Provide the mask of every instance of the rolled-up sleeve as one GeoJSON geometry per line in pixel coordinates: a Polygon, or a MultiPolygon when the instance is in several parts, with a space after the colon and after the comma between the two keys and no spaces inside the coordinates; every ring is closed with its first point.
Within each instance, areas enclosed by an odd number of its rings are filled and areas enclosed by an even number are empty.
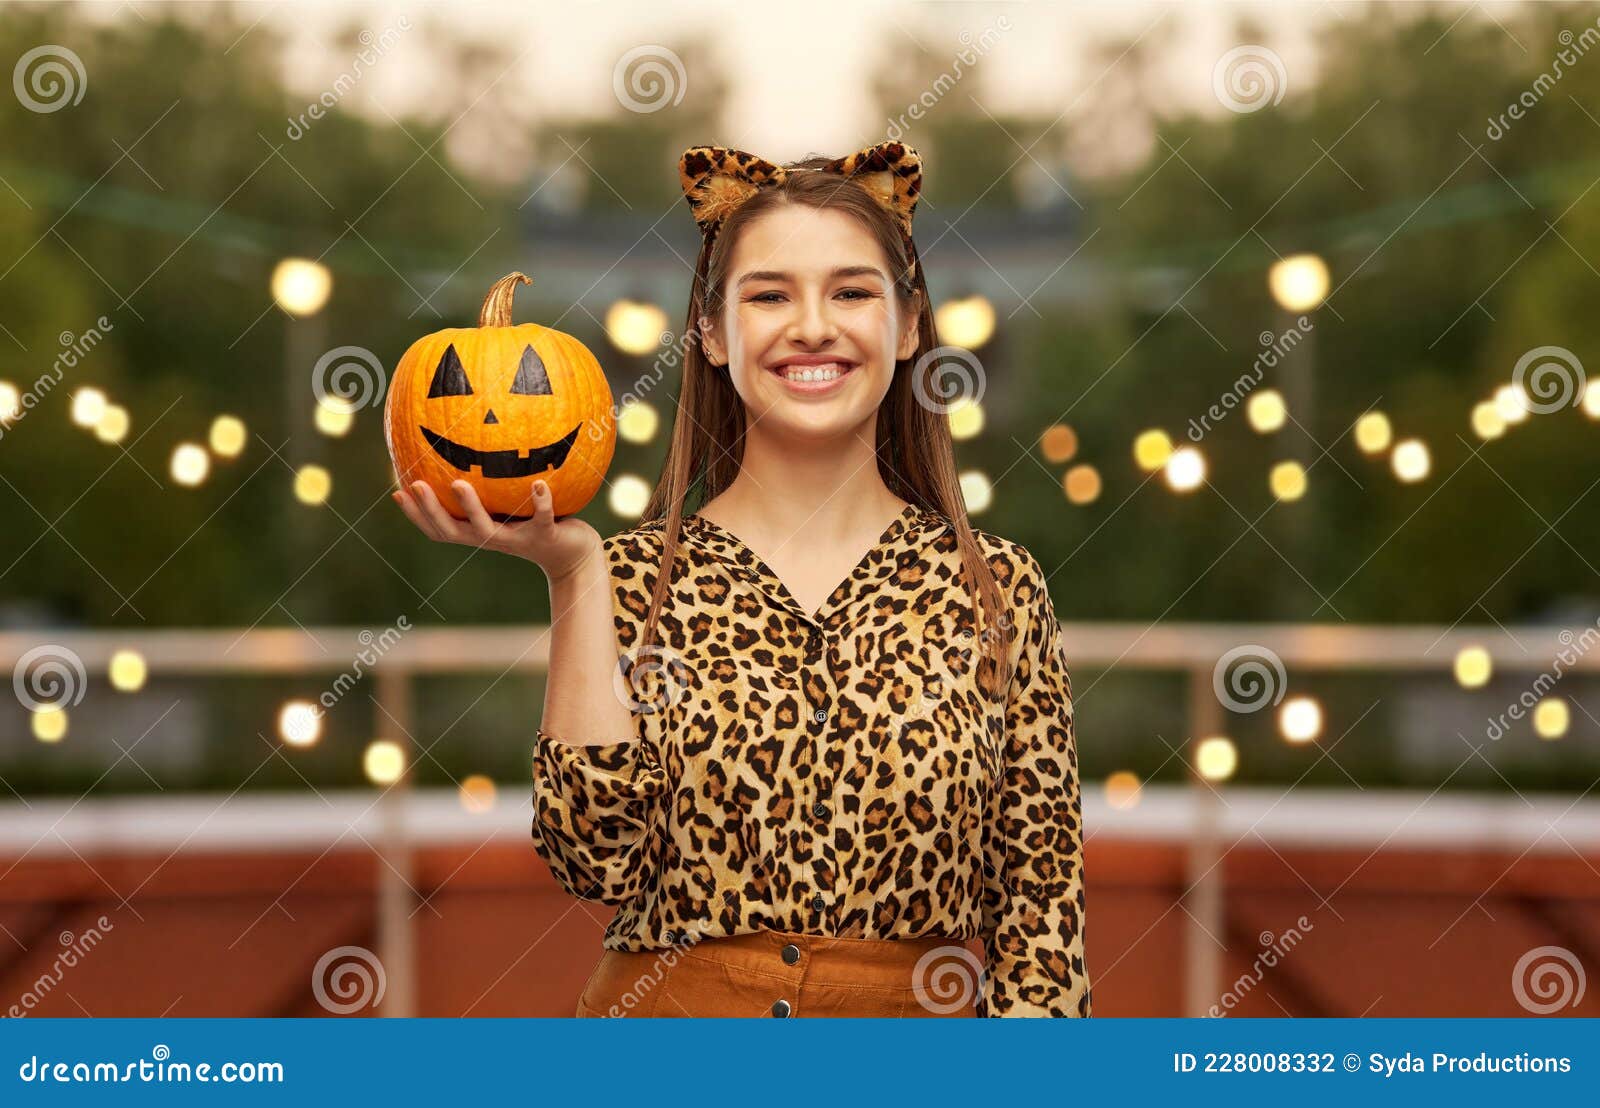
{"type": "Polygon", "coordinates": [[[1082,817],[1071,686],[1060,627],[1038,562],[1024,552],[1013,611],[1022,638],[1019,659],[1007,697],[1004,752],[995,823],[986,839],[983,910],[986,963],[978,1010],[980,1016],[1091,1016],[1091,992],[1084,951],[1085,908],[1082,817]]]}
{"type": "Polygon", "coordinates": [[[667,781],[646,743],[638,740],[603,745],[582,745],[563,742],[538,727],[533,760],[533,840],[536,852],[546,861],[558,883],[570,894],[581,899],[621,905],[635,898],[651,879],[658,865],[667,781]]]}

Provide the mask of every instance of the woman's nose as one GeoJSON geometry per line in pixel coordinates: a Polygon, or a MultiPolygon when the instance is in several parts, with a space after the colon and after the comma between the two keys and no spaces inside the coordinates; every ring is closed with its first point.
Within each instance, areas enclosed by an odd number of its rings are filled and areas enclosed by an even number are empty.
{"type": "Polygon", "coordinates": [[[826,299],[819,296],[807,296],[800,299],[798,311],[790,326],[790,339],[797,344],[808,345],[817,345],[837,337],[838,327],[831,315],[826,299]]]}

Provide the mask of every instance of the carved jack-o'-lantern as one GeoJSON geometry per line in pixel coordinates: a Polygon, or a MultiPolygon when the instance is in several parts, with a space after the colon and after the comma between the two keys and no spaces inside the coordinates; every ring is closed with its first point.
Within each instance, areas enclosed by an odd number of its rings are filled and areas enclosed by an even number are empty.
{"type": "Polygon", "coordinates": [[[533,515],[532,483],[543,478],[552,492],[555,516],[575,514],[595,495],[609,466],[615,449],[615,423],[609,386],[595,356],[573,336],[536,324],[512,325],[511,310],[515,286],[531,280],[518,272],[496,281],[482,305],[478,327],[444,329],[417,340],[396,366],[386,402],[385,435],[399,482],[425,480],[454,517],[466,518],[450,486],[452,481],[467,480],[491,515],[504,521],[533,515]]]}

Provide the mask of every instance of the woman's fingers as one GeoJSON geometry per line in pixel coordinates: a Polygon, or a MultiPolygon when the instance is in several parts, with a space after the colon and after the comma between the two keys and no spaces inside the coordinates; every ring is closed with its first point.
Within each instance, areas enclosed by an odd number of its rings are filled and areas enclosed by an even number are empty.
{"type": "Polygon", "coordinates": [[[456,542],[470,541],[462,536],[460,523],[442,505],[431,487],[421,480],[412,483],[412,488],[421,506],[423,513],[430,521],[434,530],[434,538],[439,541],[456,542]]]}
{"type": "Polygon", "coordinates": [[[438,541],[432,523],[425,515],[411,490],[404,485],[392,495],[407,517],[426,537],[438,541]]]}
{"type": "Polygon", "coordinates": [[[546,482],[539,480],[534,482],[532,494],[534,507],[534,512],[532,522],[540,528],[553,524],[554,520],[553,509],[553,497],[546,482]]]}
{"type": "Polygon", "coordinates": [[[468,524],[481,545],[486,544],[495,537],[499,526],[488,514],[477,495],[475,490],[467,481],[452,481],[452,488],[467,517],[468,524]]]}

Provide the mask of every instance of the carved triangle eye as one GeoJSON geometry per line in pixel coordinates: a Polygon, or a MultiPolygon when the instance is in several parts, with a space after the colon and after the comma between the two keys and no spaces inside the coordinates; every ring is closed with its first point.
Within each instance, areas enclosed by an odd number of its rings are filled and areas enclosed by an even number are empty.
{"type": "Polygon", "coordinates": [[[472,395],[472,390],[454,345],[450,343],[441,359],[431,382],[427,397],[472,395]]]}
{"type": "Polygon", "coordinates": [[[510,389],[511,394],[538,395],[552,395],[552,388],[544,364],[530,343],[525,347],[517,373],[510,389]]]}

